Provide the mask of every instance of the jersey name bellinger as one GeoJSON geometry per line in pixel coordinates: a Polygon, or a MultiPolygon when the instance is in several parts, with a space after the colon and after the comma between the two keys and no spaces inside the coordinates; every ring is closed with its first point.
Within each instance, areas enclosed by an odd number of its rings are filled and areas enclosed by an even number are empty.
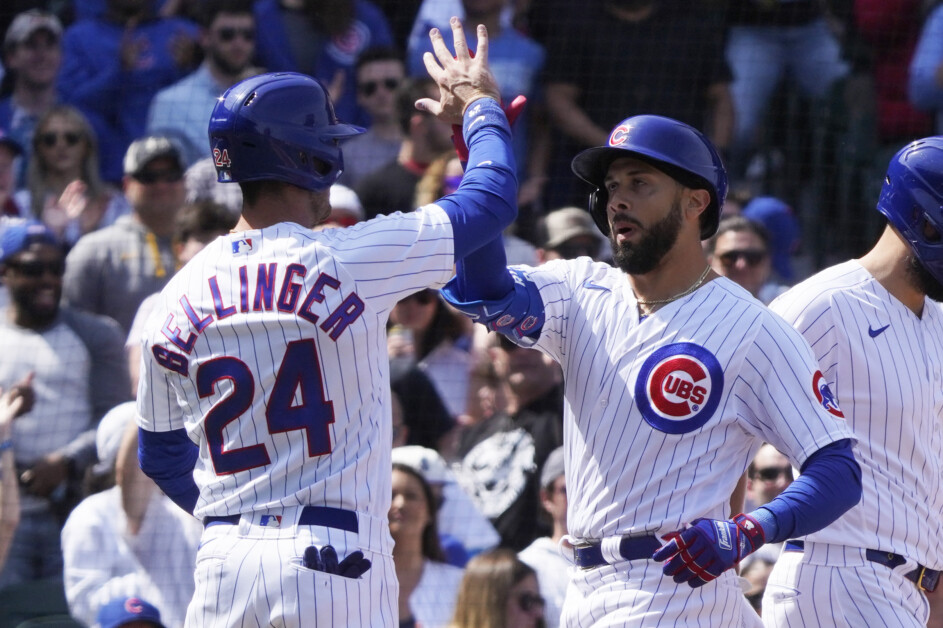
{"type": "MultiPolygon", "coordinates": [[[[190,354],[200,334],[213,322],[223,320],[237,314],[271,311],[293,314],[318,326],[334,341],[355,321],[363,314],[365,306],[363,301],[354,291],[345,296],[342,302],[323,319],[311,309],[325,301],[325,290],[340,291],[341,281],[322,271],[305,294],[305,280],[309,270],[304,264],[292,263],[286,267],[280,282],[278,282],[278,263],[259,263],[252,273],[249,266],[242,266],[238,268],[239,303],[225,303],[216,276],[208,277],[207,282],[213,301],[213,310],[209,312],[197,311],[186,293],[179,298],[184,317],[169,313],[163,323],[161,331],[170,342],[184,352],[190,354]],[[185,321],[181,331],[181,318],[185,321]]],[[[156,359],[163,366],[186,376],[188,370],[186,358],[155,345],[153,351],[156,359]]]]}

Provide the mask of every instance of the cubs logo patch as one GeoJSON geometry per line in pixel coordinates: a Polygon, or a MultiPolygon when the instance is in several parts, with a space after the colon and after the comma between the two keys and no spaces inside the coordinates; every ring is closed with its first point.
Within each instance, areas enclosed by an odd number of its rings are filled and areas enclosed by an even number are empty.
{"type": "Polygon", "coordinates": [[[659,348],[644,361],[635,383],[635,399],[646,422],[657,430],[672,434],[688,433],[701,427],[713,416],[723,393],[723,371],[716,357],[701,346],[691,343],[676,343],[659,348]]]}
{"type": "Polygon", "coordinates": [[[817,400],[829,413],[838,418],[844,419],[844,416],[838,405],[837,399],[829,387],[822,372],[817,370],[813,377],[813,391],[817,400]]]}

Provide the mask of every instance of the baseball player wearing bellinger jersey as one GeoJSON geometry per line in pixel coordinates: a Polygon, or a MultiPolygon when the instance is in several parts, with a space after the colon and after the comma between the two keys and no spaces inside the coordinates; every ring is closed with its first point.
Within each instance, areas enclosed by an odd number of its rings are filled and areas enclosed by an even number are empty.
{"type": "Polygon", "coordinates": [[[457,276],[443,290],[450,303],[522,345],[538,348],[562,364],[565,382],[564,439],[569,530],[575,563],[561,618],[565,626],[720,627],[761,625],[730,568],[765,542],[779,542],[797,530],[812,531],[827,524],[858,501],[860,474],[851,451],[850,433],[804,338],[734,283],[711,273],[699,241],[714,233],[726,188],[726,173],[713,145],[697,130],[671,119],[646,115],[626,119],[612,131],[608,146],[585,150],[572,162],[575,173],[596,186],[589,211],[611,240],[616,268],[584,258],[552,261],[539,267],[513,267],[502,272],[499,240],[460,261],[457,276]],[[810,477],[752,512],[729,518],[729,496],[761,443],[770,441],[810,477]]]}
{"type": "Polygon", "coordinates": [[[801,539],[789,540],[769,579],[763,602],[763,620],[767,626],[825,625],[839,627],[876,626],[925,627],[929,618],[929,606],[923,591],[935,589],[943,563],[943,315],[937,300],[943,299],[943,244],[943,136],[910,143],[891,160],[878,208],[890,221],[873,249],[863,257],[834,266],[795,286],[770,305],[807,338],[858,442],[863,489],[861,502],[827,527],[801,539]]]}
{"type": "Polygon", "coordinates": [[[396,626],[398,591],[387,519],[392,494],[390,388],[384,326],[396,301],[423,288],[442,286],[451,275],[455,260],[499,235],[515,216],[516,180],[507,118],[496,101],[497,89],[487,65],[487,32],[479,25],[478,55],[471,59],[458,20],[452,23],[457,57],[450,55],[437,29],[430,33],[437,54],[426,57],[430,73],[440,86],[442,100],[421,99],[416,106],[449,122],[462,123],[470,152],[469,167],[458,192],[407,215],[395,214],[343,229],[311,230],[329,215],[328,189],[343,169],[339,141],[363,131],[337,121],[327,92],[314,78],[292,73],[263,74],[234,85],[218,102],[210,122],[210,138],[220,181],[239,181],[244,197],[242,216],[233,233],[213,241],[168,283],[145,334],[138,401],[142,467],[172,499],[205,523],[195,571],[196,592],[187,612],[187,626],[396,626]]]}

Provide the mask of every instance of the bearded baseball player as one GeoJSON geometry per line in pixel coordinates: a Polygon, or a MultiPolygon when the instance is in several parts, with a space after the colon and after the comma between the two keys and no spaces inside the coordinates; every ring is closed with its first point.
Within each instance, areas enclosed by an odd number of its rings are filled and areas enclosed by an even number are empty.
{"type": "Polygon", "coordinates": [[[904,146],[890,162],[877,208],[889,221],[875,246],[864,256],[827,269],[792,288],[770,305],[807,338],[859,444],[863,491],[861,502],[827,527],[801,539],[790,538],[769,579],[763,602],[763,622],[770,627],[813,625],[844,627],[873,626],[917,627],[928,624],[929,606],[924,592],[936,589],[943,561],[943,312],[938,301],[943,300],[943,137],[929,137],[904,146]]]}
{"type": "Polygon", "coordinates": [[[391,408],[385,325],[396,301],[427,287],[441,287],[452,275],[454,262],[494,238],[515,218],[516,179],[507,118],[496,100],[498,91],[487,64],[487,32],[479,25],[476,57],[471,59],[459,20],[453,18],[454,60],[437,29],[430,33],[436,54],[426,54],[427,69],[441,87],[441,100],[421,99],[417,107],[463,127],[470,153],[469,168],[457,193],[407,215],[395,214],[343,229],[311,230],[329,216],[329,189],[341,173],[343,161],[339,143],[363,130],[337,121],[327,90],[313,78],[293,73],[263,74],[234,85],[221,97],[212,115],[208,132],[220,182],[238,182],[244,198],[243,213],[233,232],[210,243],[168,283],[145,335],[138,400],[141,466],[171,498],[206,524],[195,569],[196,592],[188,610],[187,626],[397,626],[397,586],[387,520],[391,499],[391,408]]]}
{"type": "Polygon", "coordinates": [[[625,120],[613,129],[607,145],[582,151],[572,162],[574,173],[595,187],[589,208],[596,223],[611,241],[616,268],[585,258],[552,261],[539,267],[504,267],[499,239],[460,261],[457,276],[443,291],[454,306],[521,345],[535,347],[561,363],[565,379],[564,440],[569,531],[575,565],[560,621],[568,626],[718,626],[759,626],[761,621],[745,599],[731,567],[763,545],[822,528],[860,500],[860,471],[852,452],[852,434],[825,383],[809,347],[801,335],[736,284],[711,272],[700,242],[714,234],[727,186],[726,171],[714,147],[700,131],[669,118],[642,114],[625,120]],[[777,498],[753,511],[728,519],[730,494],[762,442],[773,444],[805,473],[777,498]]]}

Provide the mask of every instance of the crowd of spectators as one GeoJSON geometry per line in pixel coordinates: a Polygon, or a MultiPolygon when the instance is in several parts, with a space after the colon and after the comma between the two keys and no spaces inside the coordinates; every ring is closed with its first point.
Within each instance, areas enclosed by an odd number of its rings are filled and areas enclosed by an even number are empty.
{"type": "MultiPolygon", "coordinates": [[[[217,185],[207,137],[208,118],[218,96],[241,79],[269,70],[311,73],[329,88],[339,119],[368,129],[343,147],[345,173],[331,192],[331,228],[425,205],[456,190],[464,173],[447,125],[412,106],[418,98],[438,95],[422,63],[430,27],[445,29],[452,14],[490,29],[490,59],[505,105],[521,93],[529,102],[513,128],[521,218],[504,237],[509,262],[533,264],[582,256],[607,261],[610,248],[584,208],[587,193],[568,170],[576,151],[607,142],[607,129],[632,114],[657,112],[703,128],[729,162],[732,190],[717,234],[704,244],[713,268],[766,303],[826,261],[855,255],[854,214],[872,212],[874,201],[854,176],[832,181],[832,164],[808,158],[811,153],[837,156],[850,130],[822,111],[869,123],[854,127],[876,151],[859,162],[864,176],[909,140],[943,130],[943,4],[913,0],[683,2],[679,0],[410,0],[104,0],[76,2],[16,0],[0,7],[0,309],[0,590],[59,581],[78,625],[121,625],[113,618],[143,612],[155,625],[182,626],[200,527],[170,503],[136,467],[132,423],[140,334],[152,296],[206,243],[233,226],[242,204],[238,186],[217,185]],[[829,253],[810,249],[823,235],[811,232],[841,201],[855,210],[830,232],[829,253]]],[[[565,589],[566,490],[562,462],[562,372],[549,358],[477,328],[451,310],[435,291],[422,291],[400,302],[390,316],[389,345],[394,405],[393,505],[390,512],[403,626],[557,625],[565,589]]],[[[764,445],[745,476],[747,499],[763,504],[794,477],[784,456],[764,445]]],[[[747,597],[758,602],[775,552],[767,551],[742,567],[747,597]]]]}

